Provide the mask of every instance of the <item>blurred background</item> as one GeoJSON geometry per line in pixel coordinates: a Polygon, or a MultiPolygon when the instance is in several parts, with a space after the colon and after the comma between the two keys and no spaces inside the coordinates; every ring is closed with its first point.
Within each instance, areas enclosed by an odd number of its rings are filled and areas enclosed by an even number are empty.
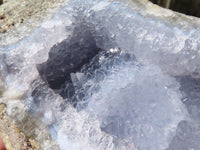
{"type": "MultiPolygon", "coordinates": [[[[173,10],[179,12],[189,15],[196,16],[196,17],[200,17],[200,0],[148,0],[150,1],[165,8],[168,8],[173,10]]],[[[0,0],[0,5],[4,3],[4,1],[9,1],[7,0],[0,0]]]]}
{"type": "Polygon", "coordinates": [[[148,0],[150,1],[165,8],[168,8],[173,10],[179,12],[189,15],[196,16],[196,17],[200,17],[200,0],[148,0]]]}

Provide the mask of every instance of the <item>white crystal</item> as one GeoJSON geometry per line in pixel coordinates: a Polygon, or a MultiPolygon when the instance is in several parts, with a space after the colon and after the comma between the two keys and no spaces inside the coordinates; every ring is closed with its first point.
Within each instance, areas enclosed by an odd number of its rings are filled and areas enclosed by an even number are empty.
{"type": "MultiPolygon", "coordinates": [[[[112,150],[116,149],[123,150],[132,150],[136,149],[147,150],[181,149],[188,148],[200,149],[198,142],[200,127],[199,112],[200,90],[199,86],[200,68],[200,20],[188,17],[180,16],[173,12],[158,8],[144,1],[132,3],[128,0],[126,2],[103,0],[73,0],[50,20],[44,23],[30,35],[17,43],[9,46],[0,47],[1,55],[0,59],[1,83],[5,88],[0,101],[9,105],[8,114],[17,122],[24,119],[22,115],[17,115],[19,112],[23,114],[28,113],[42,122],[48,127],[51,134],[61,149],[78,150],[76,149],[112,150]],[[20,105],[16,107],[15,103],[20,100],[20,105]],[[72,106],[69,101],[73,101],[76,106],[72,106]],[[174,21],[174,16],[179,21],[174,21]],[[15,113],[15,108],[19,108],[15,113]]],[[[42,135],[42,127],[37,130],[33,129],[36,139],[41,140],[42,149],[51,148],[50,140],[42,135]]],[[[24,129],[22,124],[22,129],[27,132],[33,128],[24,129]]]]}

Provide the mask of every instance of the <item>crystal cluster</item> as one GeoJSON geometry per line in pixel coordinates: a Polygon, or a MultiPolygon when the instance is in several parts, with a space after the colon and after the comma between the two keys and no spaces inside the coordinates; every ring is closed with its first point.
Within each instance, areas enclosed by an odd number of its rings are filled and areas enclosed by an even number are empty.
{"type": "Polygon", "coordinates": [[[200,60],[200,19],[190,19],[194,21],[189,22],[190,18],[154,6],[149,3],[143,3],[136,0],[133,2],[129,1],[89,0],[72,0],[50,20],[45,22],[29,36],[13,45],[1,47],[0,68],[1,73],[0,84],[2,91],[0,102],[7,104],[8,108],[7,113],[25,134],[41,143],[41,149],[56,149],[56,143],[62,150],[76,150],[80,149],[89,150],[155,150],[200,149],[199,143],[200,135],[200,94],[200,60]],[[51,139],[47,134],[44,124],[50,133],[51,139]],[[40,122],[32,125],[33,120],[40,122]],[[174,19],[179,18],[182,22],[174,19]],[[158,14],[154,12],[159,9],[158,14]]]}

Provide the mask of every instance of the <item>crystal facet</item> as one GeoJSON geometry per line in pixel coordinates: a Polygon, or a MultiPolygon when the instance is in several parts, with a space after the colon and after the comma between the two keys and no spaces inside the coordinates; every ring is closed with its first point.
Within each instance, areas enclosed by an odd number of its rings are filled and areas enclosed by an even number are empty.
{"type": "Polygon", "coordinates": [[[200,135],[200,93],[200,60],[200,19],[190,17],[157,7],[152,4],[136,0],[132,1],[90,0],[72,0],[59,12],[51,19],[45,22],[28,36],[14,44],[0,47],[0,102],[7,104],[7,113],[19,129],[24,132],[26,136],[39,142],[41,149],[49,149],[76,150],[81,149],[88,150],[92,149],[97,150],[151,150],[200,149],[199,143],[200,135]]]}

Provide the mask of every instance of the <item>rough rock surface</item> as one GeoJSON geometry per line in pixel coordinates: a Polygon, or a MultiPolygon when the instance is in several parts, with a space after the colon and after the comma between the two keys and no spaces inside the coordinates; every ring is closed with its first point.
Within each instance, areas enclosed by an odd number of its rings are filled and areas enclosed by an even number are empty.
{"type": "Polygon", "coordinates": [[[5,43],[10,44],[14,42],[19,39],[19,35],[22,36],[26,36],[44,20],[51,17],[53,13],[54,12],[58,11],[62,6],[66,4],[69,0],[35,0],[31,1],[21,0],[16,1],[14,0],[4,0],[4,2],[0,7],[0,36],[1,44],[5,43]],[[22,32],[21,28],[25,28],[24,30],[26,31],[22,32]]]}
{"type": "Polygon", "coordinates": [[[12,149],[19,150],[35,150],[40,149],[36,146],[39,144],[36,144],[34,140],[31,140],[29,139],[15,126],[7,115],[6,112],[6,108],[5,104],[0,104],[0,135],[2,138],[5,144],[7,150],[14,150],[12,149]]]}

